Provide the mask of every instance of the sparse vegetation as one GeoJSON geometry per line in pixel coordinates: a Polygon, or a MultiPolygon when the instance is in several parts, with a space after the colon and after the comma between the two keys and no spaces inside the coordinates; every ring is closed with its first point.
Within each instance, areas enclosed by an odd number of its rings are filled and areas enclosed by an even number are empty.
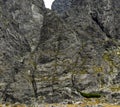
{"type": "Polygon", "coordinates": [[[88,93],[80,92],[81,95],[86,98],[100,98],[101,96],[101,94],[97,93],[88,93]]]}

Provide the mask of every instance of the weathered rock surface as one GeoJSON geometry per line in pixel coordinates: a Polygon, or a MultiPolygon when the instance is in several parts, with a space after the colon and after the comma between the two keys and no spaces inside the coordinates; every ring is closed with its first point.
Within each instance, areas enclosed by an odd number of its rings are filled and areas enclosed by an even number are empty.
{"type": "Polygon", "coordinates": [[[31,52],[35,51],[38,46],[40,35],[40,30],[42,26],[44,18],[43,13],[44,15],[44,8],[45,10],[44,4],[42,0],[20,0],[22,1],[16,0],[18,1],[10,0],[0,0],[0,74],[1,72],[0,79],[0,99],[1,97],[3,101],[9,101],[14,103],[17,102],[23,102],[25,103],[30,102],[31,98],[34,97],[33,89],[32,88],[30,84],[26,79],[25,75],[22,73],[26,73],[24,71],[25,66],[23,57],[25,56],[29,56],[31,52]]]}
{"type": "Polygon", "coordinates": [[[53,5],[53,10],[57,11],[66,23],[71,26],[77,34],[77,38],[83,42],[85,44],[83,49],[81,58],[85,59],[83,56],[87,56],[86,57],[86,63],[83,65],[87,67],[83,70],[87,70],[87,74],[81,75],[80,73],[80,76],[76,75],[75,77],[77,81],[75,83],[76,87],[80,89],[78,90],[95,91],[100,90],[104,92],[105,91],[109,92],[109,103],[110,102],[118,102],[119,104],[118,97],[110,97],[110,96],[115,90],[118,94],[120,90],[119,84],[120,86],[119,75],[120,70],[118,65],[120,65],[116,63],[120,61],[119,54],[119,48],[120,24],[118,24],[120,19],[120,10],[118,7],[120,4],[115,4],[119,1],[115,0],[102,0],[104,1],[96,0],[72,0],[66,1],[71,3],[70,7],[67,7],[67,9],[63,11],[59,11],[65,9],[63,4],[66,4],[63,2],[67,2],[64,0],[59,0],[59,2],[56,0],[53,5]]]}
{"type": "Polygon", "coordinates": [[[46,9],[42,0],[15,0],[0,0],[0,67],[0,97],[2,102],[10,102],[14,103],[17,102],[23,103],[30,104],[34,102],[43,103],[54,103],[67,102],[69,103],[75,101],[84,100],[84,96],[81,95],[81,91],[88,93],[93,93],[100,94],[101,98],[97,99],[103,102],[107,102],[120,104],[120,96],[119,98],[120,90],[120,48],[119,44],[120,42],[119,38],[120,34],[120,17],[119,0],[102,0],[104,1],[96,0],[56,0],[53,4],[53,10],[57,12],[46,9]]]}

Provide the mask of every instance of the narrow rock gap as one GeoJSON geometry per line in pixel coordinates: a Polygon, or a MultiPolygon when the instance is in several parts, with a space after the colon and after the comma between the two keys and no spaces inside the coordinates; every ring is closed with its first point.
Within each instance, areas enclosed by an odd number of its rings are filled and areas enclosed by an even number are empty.
{"type": "Polygon", "coordinates": [[[44,0],[45,7],[50,9],[51,11],[52,4],[54,1],[55,0],[44,0]]]}
{"type": "Polygon", "coordinates": [[[104,27],[99,21],[96,14],[95,15],[91,14],[91,17],[92,19],[100,28],[106,35],[108,38],[111,38],[111,34],[110,36],[104,29],[106,29],[104,27]]]}

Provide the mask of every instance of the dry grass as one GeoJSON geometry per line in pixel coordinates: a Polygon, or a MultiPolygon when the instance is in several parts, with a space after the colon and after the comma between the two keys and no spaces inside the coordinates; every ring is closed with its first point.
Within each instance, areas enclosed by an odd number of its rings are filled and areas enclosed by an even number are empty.
{"type": "Polygon", "coordinates": [[[12,104],[14,105],[6,104],[1,104],[0,107],[88,107],[88,104],[90,107],[94,106],[97,107],[97,105],[102,105],[102,107],[120,107],[120,105],[116,105],[106,104],[96,104],[92,102],[90,103],[76,104],[49,104],[39,105],[29,106],[22,104],[12,104]]]}

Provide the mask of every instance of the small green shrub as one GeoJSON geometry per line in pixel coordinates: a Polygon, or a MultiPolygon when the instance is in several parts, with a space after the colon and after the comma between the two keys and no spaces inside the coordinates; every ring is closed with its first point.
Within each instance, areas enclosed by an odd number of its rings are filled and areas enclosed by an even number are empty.
{"type": "Polygon", "coordinates": [[[88,93],[80,92],[80,93],[83,97],[90,98],[100,98],[101,96],[101,94],[97,93],[88,93]]]}

